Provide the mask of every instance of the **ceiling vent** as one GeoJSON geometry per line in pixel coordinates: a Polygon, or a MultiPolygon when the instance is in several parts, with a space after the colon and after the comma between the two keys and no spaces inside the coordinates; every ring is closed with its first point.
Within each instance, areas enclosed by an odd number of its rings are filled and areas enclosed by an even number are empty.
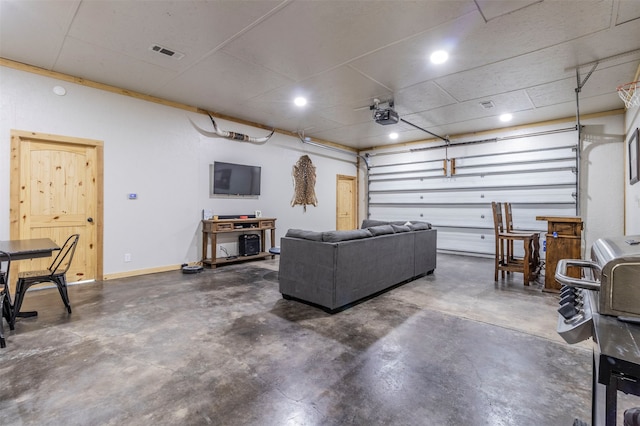
{"type": "Polygon", "coordinates": [[[170,49],[157,44],[152,44],[154,45],[150,46],[149,50],[165,55],[174,59],[178,60],[184,57],[184,54],[170,49]]]}
{"type": "Polygon", "coordinates": [[[486,110],[491,109],[495,107],[495,104],[491,101],[483,101],[485,102],[480,102],[480,104],[482,107],[482,108],[486,110]]]}

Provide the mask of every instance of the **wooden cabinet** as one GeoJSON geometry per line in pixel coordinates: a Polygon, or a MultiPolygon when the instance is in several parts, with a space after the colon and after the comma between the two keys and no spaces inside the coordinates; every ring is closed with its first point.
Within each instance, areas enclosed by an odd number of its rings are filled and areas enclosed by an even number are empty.
{"type": "MultiPolygon", "coordinates": [[[[554,275],[558,261],[562,259],[581,259],[581,232],[583,228],[583,223],[580,217],[568,216],[537,216],[536,220],[543,220],[548,222],[548,230],[546,234],[546,251],[545,282],[544,291],[555,292],[559,292],[562,286],[555,279],[554,275]]],[[[569,268],[567,272],[569,276],[580,278],[580,268],[569,268]]]]}
{"type": "Polygon", "coordinates": [[[203,266],[214,268],[218,265],[265,258],[270,257],[275,257],[266,248],[266,241],[267,231],[269,231],[270,241],[270,248],[275,247],[275,218],[251,218],[249,219],[232,219],[202,220],[202,227],[203,236],[202,247],[202,260],[203,266]],[[224,233],[235,233],[240,236],[243,233],[259,234],[261,250],[258,254],[245,256],[227,257],[216,257],[217,239],[218,234],[224,233]],[[209,245],[211,246],[212,255],[208,255],[209,245]]]}

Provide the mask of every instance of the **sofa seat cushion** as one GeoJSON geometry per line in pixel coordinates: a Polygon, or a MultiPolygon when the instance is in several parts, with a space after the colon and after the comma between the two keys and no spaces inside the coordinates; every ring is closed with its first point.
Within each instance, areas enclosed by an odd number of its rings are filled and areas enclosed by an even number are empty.
{"type": "Polygon", "coordinates": [[[328,231],[323,232],[323,242],[336,242],[352,240],[371,237],[372,236],[371,232],[367,229],[358,229],[354,230],[350,230],[328,231]]]}

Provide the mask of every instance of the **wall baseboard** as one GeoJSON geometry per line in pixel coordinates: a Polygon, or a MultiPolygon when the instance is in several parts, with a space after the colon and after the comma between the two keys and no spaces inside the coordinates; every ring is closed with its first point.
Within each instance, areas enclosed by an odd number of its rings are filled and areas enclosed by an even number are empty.
{"type": "Polygon", "coordinates": [[[107,274],[106,273],[103,279],[105,281],[114,279],[131,277],[150,274],[164,272],[172,271],[176,271],[181,269],[181,265],[169,265],[167,266],[159,267],[129,271],[119,272],[107,274]]]}

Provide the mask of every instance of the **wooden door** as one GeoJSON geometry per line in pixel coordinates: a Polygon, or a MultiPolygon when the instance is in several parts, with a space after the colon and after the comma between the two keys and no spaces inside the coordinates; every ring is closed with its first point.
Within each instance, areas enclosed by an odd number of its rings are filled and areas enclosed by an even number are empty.
{"type": "Polygon", "coordinates": [[[356,177],[352,176],[338,175],[337,180],[336,225],[336,230],[349,230],[357,228],[357,202],[356,177]]]}
{"type": "MultiPolygon", "coordinates": [[[[12,131],[11,148],[11,222],[10,229],[11,239],[51,238],[61,247],[69,236],[76,233],[80,236],[71,267],[67,274],[68,282],[102,279],[102,142],[98,141],[18,131],[12,131]]],[[[16,266],[21,270],[47,269],[53,259],[45,258],[18,262],[16,266]]]]}

